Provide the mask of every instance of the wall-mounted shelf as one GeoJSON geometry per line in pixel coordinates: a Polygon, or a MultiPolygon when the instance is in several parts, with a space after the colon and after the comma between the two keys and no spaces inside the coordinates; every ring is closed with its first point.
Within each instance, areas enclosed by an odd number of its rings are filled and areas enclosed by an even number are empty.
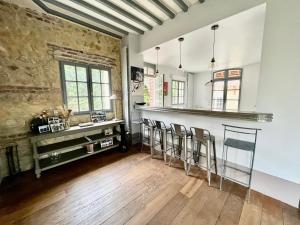
{"type": "Polygon", "coordinates": [[[86,127],[82,127],[76,126],[64,131],[53,133],[42,134],[31,137],[31,141],[33,148],[33,153],[35,164],[35,172],[38,179],[41,175],[41,172],[77,160],[105,151],[115,148],[124,147],[121,143],[125,143],[123,139],[125,134],[124,121],[120,120],[118,121],[106,121],[101,123],[97,123],[92,126],[86,127]],[[109,146],[101,148],[100,143],[103,139],[113,138],[113,144],[109,146]],[[110,135],[104,135],[103,131],[108,128],[112,128],[114,132],[110,135]],[[86,145],[94,144],[94,150],[92,153],[88,153],[86,145]],[[61,141],[56,139],[62,137],[69,140],[61,141]],[[51,140],[51,143],[47,144],[47,140],[51,140]],[[92,132],[95,134],[89,134],[86,132],[92,132]],[[52,155],[56,153],[55,157],[52,155]]]}

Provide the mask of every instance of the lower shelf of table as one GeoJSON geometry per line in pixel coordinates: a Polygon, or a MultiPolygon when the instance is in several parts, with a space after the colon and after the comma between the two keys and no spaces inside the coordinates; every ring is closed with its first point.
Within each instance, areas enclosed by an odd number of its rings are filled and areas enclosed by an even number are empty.
{"type": "Polygon", "coordinates": [[[114,141],[114,144],[110,146],[102,148],[98,147],[95,148],[93,153],[87,153],[87,149],[85,148],[86,147],[75,150],[64,153],[63,152],[57,160],[54,160],[49,157],[49,158],[40,159],[39,162],[40,170],[42,171],[50,169],[67,163],[83,158],[105,151],[115,148],[119,147],[120,145],[121,144],[117,141],[114,141]]]}

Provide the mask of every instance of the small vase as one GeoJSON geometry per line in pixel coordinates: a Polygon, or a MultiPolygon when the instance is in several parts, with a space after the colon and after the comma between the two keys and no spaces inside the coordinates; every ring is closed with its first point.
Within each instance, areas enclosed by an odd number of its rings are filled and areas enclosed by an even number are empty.
{"type": "Polygon", "coordinates": [[[69,119],[66,119],[65,122],[65,128],[66,130],[70,129],[70,123],[69,119]]]}

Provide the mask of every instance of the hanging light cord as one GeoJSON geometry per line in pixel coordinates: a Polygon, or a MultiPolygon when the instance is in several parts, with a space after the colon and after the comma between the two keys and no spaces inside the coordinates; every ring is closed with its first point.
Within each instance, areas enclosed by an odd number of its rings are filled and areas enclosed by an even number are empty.
{"type": "Polygon", "coordinates": [[[214,30],[214,34],[213,37],[214,35],[213,40],[213,56],[212,61],[216,60],[215,59],[215,40],[216,42],[215,38],[215,34],[216,30],[214,30]]]}
{"type": "Polygon", "coordinates": [[[219,26],[218,25],[214,25],[212,28],[213,32],[214,32],[213,37],[213,45],[212,54],[213,56],[211,60],[211,80],[209,82],[205,83],[205,86],[211,83],[213,83],[213,76],[215,64],[215,51],[216,35],[216,28],[217,30],[219,26]]]}
{"type": "Polygon", "coordinates": [[[181,40],[180,42],[180,66],[181,64],[181,40]]]}
{"type": "Polygon", "coordinates": [[[156,73],[158,73],[158,48],[157,50],[157,62],[156,69],[156,73]]]}

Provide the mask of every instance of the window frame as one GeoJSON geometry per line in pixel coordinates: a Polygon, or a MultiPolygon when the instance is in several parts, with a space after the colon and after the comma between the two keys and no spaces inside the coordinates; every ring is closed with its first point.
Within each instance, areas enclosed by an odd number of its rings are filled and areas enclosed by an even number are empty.
{"type": "MultiPolygon", "coordinates": [[[[101,65],[95,65],[85,64],[80,62],[60,61],[59,62],[60,73],[61,83],[62,95],[63,103],[68,106],[66,83],[64,65],[68,65],[73,66],[75,67],[75,71],[77,66],[80,67],[84,67],[86,70],[87,79],[86,84],[87,82],[88,102],[89,110],[87,111],[83,111],[73,112],[75,116],[76,115],[83,115],[90,114],[93,112],[98,111],[109,112],[113,112],[112,104],[112,100],[109,101],[110,107],[110,109],[95,110],[94,107],[93,100],[92,73],[92,69],[105,70],[108,72],[109,80],[109,98],[112,94],[111,69],[112,68],[101,65]]],[[[76,83],[78,83],[77,78],[76,76],[76,83]]],[[[78,92],[78,84],[77,86],[77,94],[78,92]]],[[[78,104],[79,109],[80,109],[79,105],[79,101],[78,104]]],[[[76,71],[76,75],[77,75],[77,71],[76,71]]],[[[104,96],[100,96],[101,98],[104,96]]],[[[79,98],[79,96],[76,97],[79,98]]]]}
{"type": "MultiPolygon", "coordinates": [[[[214,99],[213,98],[214,86],[215,82],[220,81],[224,81],[223,100],[223,106],[222,110],[225,111],[226,109],[227,99],[228,85],[228,81],[235,80],[239,80],[240,82],[239,92],[238,103],[238,107],[237,109],[239,112],[240,108],[241,97],[242,87],[242,82],[243,72],[243,68],[228,68],[230,69],[226,69],[218,70],[213,72],[212,86],[211,97],[211,108],[213,109],[213,103],[214,99]],[[228,77],[229,71],[231,71],[232,70],[240,70],[240,76],[238,77],[228,77]],[[214,78],[215,73],[222,72],[224,71],[224,78],[214,78]]],[[[218,110],[219,109],[215,109],[213,110],[218,110]]],[[[227,110],[230,111],[230,109],[227,110]]]]}
{"type": "Polygon", "coordinates": [[[145,61],[144,65],[143,69],[144,69],[144,76],[150,77],[151,78],[155,77],[156,69],[156,65],[150,63],[146,63],[145,61]],[[153,75],[149,74],[148,75],[148,70],[149,68],[153,69],[153,73],[154,71],[153,75]],[[145,69],[145,68],[147,68],[147,72],[145,69]]]}
{"type": "Polygon", "coordinates": [[[184,105],[185,103],[185,81],[179,80],[172,80],[171,83],[171,105],[184,105]],[[175,96],[173,96],[173,82],[178,82],[178,86],[177,91],[178,91],[177,102],[179,102],[179,97],[182,97],[180,96],[179,95],[179,83],[183,83],[183,94],[182,99],[183,97],[183,103],[179,103],[175,104],[173,101],[173,97],[177,97],[175,96]]]}

